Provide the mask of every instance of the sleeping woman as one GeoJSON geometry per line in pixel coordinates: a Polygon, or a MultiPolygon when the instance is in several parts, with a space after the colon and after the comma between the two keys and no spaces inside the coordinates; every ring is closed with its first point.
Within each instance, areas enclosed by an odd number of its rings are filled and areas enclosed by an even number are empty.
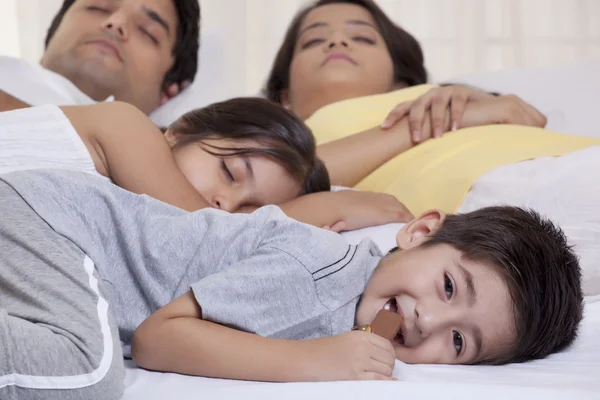
{"type": "Polygon", "coordinates": [[[395,195],[415,216],[432,207],[449,213],[472,211],[481,207],[502,204],[531,207],[553,218],[564,227],[582,262],[586,292],[591,294],[600,281],[595,266],[600,258],[600,222],[596,210],[600,197],[597,183],[600,179],[600,140],[556,133],[543,129],[547,119],[537,110],[514,95],[496,96],[464,86],[433,87],[425,84],[427,79],[421,48],[415,39],[391,21],[372,0],[320,0],[311,4],[294,19],[276,58],[265,89],[267,97],[282,104],[305,121],[317,139],[317,153],[327,166],[333,184],[395,195]],[[423,141],[453,130],[439,139],[423,141]]]}

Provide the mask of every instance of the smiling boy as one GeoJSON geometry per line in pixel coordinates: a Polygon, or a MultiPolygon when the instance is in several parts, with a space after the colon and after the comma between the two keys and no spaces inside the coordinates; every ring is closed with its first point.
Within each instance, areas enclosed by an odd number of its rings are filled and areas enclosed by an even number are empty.
{"type": "Polygon", "coordinates": [[[384,257],[370,239],[350,246],[342,236],[288,219],[277,206],[266,206],[249,215],[210,210],[189,213],[146,196],[133,194],[89,174],[65,171],[22,171],[0,176],[0,341],[8,350],[0,361],[0,393],[5,399],[32,395],[63,399],[65,390],[86,399],[101,393],[107,398],[119,398],[123,388],[123,369],[120,347],[143,368],[202,376],[269,381],[306,381],[359,379],[391,379],[395,358],[412,363],[507,363],[541,358],[566,347],[575,339],[582,312],[579,263],[561,230],[535,213],[512,207],[489,208],[462,215],[447,215],[434,209],[408,223],[397,235],[398,250],[384,257]],[[356,324],[370,323],[382,307],[402,313],[405,323],[392,343],[374,334],[350,330],[356,324]]]}

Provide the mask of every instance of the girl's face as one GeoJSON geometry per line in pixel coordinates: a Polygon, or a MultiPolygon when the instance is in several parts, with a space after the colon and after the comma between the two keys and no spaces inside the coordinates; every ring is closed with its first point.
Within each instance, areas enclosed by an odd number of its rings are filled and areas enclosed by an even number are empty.
{"type": "Polygon", "coordinates": [[[394,66],[386,45],[371,14],[364,8],[351,4],[331,4],[316,8],[306,16],[301,24],[290,69],[290,88],[283,96],[283,103],[302,119],[306,119],[319,108],[330,103],[344,99],[388,92],[394,89],[394,66]]]}
{"type": "Polygon", "coordinates": [[[230,149],[251,147],[260,148],[260,144],[250,141],[219,139],[183,144],[175,144],[172,149],[175,160],[181,171],[201,195],[209,202],[212,207],[230,212],[237,212],[250,211],[258,207],[271,204],[281,204],[296,198],[301,189],[301,182],[289,174],[284,167],[269,158],[258,155],[216,156],[207,151],[218,153],[219,149],[214,149],[209,146],[216,146],[230,149]]]}

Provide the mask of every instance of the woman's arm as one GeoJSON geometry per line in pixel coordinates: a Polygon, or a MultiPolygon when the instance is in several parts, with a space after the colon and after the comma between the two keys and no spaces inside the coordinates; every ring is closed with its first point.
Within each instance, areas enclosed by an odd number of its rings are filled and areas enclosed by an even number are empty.
{"type": "Polygon", "coordinates": [[[494,124],[513,124],[529,126],[544,127],[547,121],[544,115],[532,106],[515,95],[494,96],[472,88],[461,86],[450,86],[432,89],[418,99],[400,104],[392,110],[382,125],[335,141],[320,145],[317,150],[319,156],[326,164],[333,184],[352,187],[390,159],[418,144],[433,137],[438,137],[452,129],[494,124]]]}
{"type": "Polygon", "coordinates": [[[394,362],[393,348],[387,340],[365,332],[352,332],[335,337],[303,341],[272,339],[231,329],[202,319],[202,310],[192,292],[188,292],[159,310],[143,322],[134,333],[132,345],[132,356],[137,364],[145,369],[217,378],[280,382],[345,380],[352,379],[391,379],[394,362]]]}
{"type": "MultiPolygon", "coordinates": [[[[391,128],[383,129],[378,126],[362,132],[318,146],[317,153],[326,165],[329,172],[332,184],[349,187],[354,186],[379,167],[397,155],[409,149],[415,145],[411,139],[408,118],[404,118],[391,128]]],[[[429,139],[431,135],[431,126],[429,117],[425,119],[422,131],[425,139],[429,139]]]]}
{"type": "Polygon", "coordinates": [[[208,203],[195,189],[179,169],[173,157],[170,147],[160,131],[141,111],[129,104],[117,102],[87,106],[61,107],[92,154],[98,172],[110,177],[118,186],[135,193],[145,194],[188,211],[193,211],[208,207],[208,203]]]}

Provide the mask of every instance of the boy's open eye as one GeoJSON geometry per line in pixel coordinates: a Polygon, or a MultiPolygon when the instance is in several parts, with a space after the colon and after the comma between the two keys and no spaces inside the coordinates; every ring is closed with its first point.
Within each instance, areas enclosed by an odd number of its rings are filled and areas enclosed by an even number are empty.
{"type": "Polygon", "coordinates": [[[449,277],[448,274],[444,274],[444,290],[446,295],[448,299],[451,299],[454,293],[454,285],[452,281],[449,277]]]}
{"type": "Polygon", "coordinates": [[[456,351],[457,357],[461,354],[463,347],[463,339],[462,335],[458,332],[453,330],[452,335],[453,333],[453,344],[456,351]]]}

